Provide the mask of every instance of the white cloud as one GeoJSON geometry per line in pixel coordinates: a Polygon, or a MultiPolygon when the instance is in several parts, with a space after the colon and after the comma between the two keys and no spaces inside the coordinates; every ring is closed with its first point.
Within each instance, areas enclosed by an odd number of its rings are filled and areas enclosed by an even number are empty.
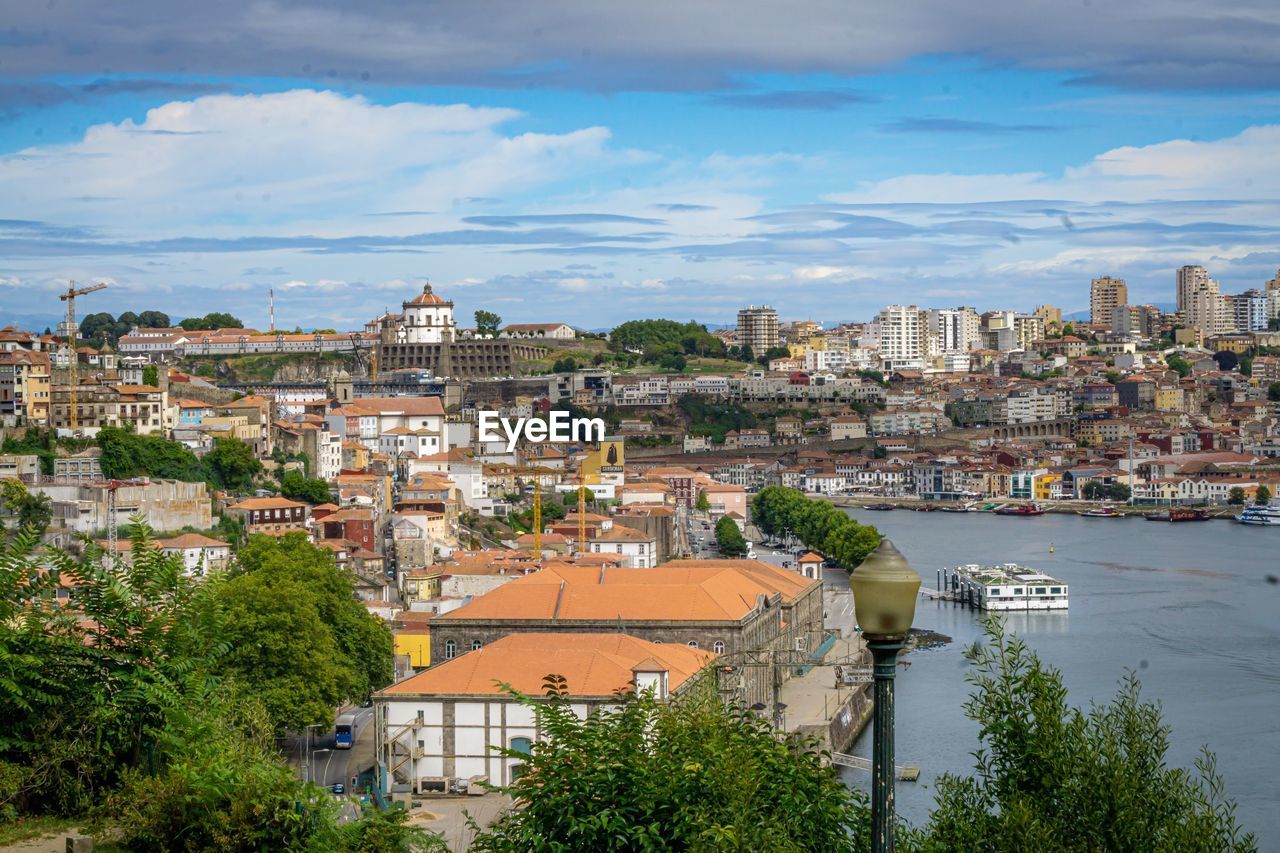
{"type": "MultiPolygon", "coordinates": [[[[141,227],[153,237],[196,226],[228,234],[252,225],[259,233],[309,223],[315,235],[335,233],[335,223],[371,228],[359,215],[387,210],[447,210],[459,199],[513,192],[634,155],[608,151],[609,130],[593,126],[561,134],[525,133],[506,137],[500,129],[522,114],[505,108],[399,103],[386,106],[328,91],[297,90],[267,95],[216,95],[169,103],[149,111],[141,122],[129,120],[90,127],[79,142],[31,148],[0,158],[0,181],[6,188],[0,208],[17,218],[69,221],[108,228],[141,227]]],[[[379,233],[424,228],[421,216],[400,223],[393,217],[377,222],[379,233]]]]}
{"type": "Polygon", "coordinates": [[[1067,167],[1061,175],[1029,172],[985,175],[912,174],[864,184],[853,191],[832,196],[832,200],[847,203],[956,203],[1038,199],[1086,202],[1221,199],[1272,199],[1280,197],[1280,125],[1253,126],[1234,136],[1211,141],[1173,140],[1140,147],[1126,146],[1103,152],[1079,167],[1067,167]]]}
{"type": "Polygon", "coordinates": [[[558,287],[563,290],[580,293],[592,291],[596,286],[596,284],[584,278],[576,277],[562,279],[558,283],[558,287]]]}
{"type": "Polygon", "coordinates": [[[846,267],[825,265],[797,266],[793,271],[793,276],[800,281],[813,282],[825,282],[848,281],[867,278],[865,274],[846,267]]]}

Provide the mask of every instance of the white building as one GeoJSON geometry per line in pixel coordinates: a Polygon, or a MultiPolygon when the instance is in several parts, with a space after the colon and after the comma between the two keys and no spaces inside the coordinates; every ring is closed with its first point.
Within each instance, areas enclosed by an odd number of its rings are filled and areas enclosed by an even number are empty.
{"type": "Polygon", "coordinates": [[[481,647],[457,651],[459,655],[374,695],[379,759],[391,775],[392,784],[408,784],[414,792],[446,789],[450,779],[477,779],[495,785],[511,785],[524,763],[519,757],[499,755],[495,747],[527,752],[539,736],[533,711],[513,700],[499,685],[506,684],[527,695],[542,695],[544,677],[554,673],[565,678],[571,710],[583,718],[595,707],[617,703],[617,691],[651,690],[660,700],[689,687],[715,654],[683,645],[655,643],[622,634],[515,633],[481,647]]]}
{"type": "Polygon", "coordinates": [[[888,370],[905,369],[922,369],[928,346],[927,315],[916,306],[890,305],[880,311],[874,323],[877,329],[878,344],[884,369],[888,370]]]}
{"type": "Polygon", "coordinates": [[[655,568],[657,564],[657,542],[655,538],[638,530],[619,524],[614,524],[590,542],[590,553],[620,556],[623,568],[655,568]]]}
{"type": "Polygon", "coordinates": [[[1227,296],[1231,306],[1235,330],[1239,332],[1265,331],[1268,327],[1269,301],[1267,294],[1259,289],[1251,289],[1240,294],[1227,296]]]}
{"type": "Polygon", "coordinates": [[[739,346],[749,346],[757,357],[761,356],[769,349],[779,346],[781,342],[778,315],[775,309],[767,305],[759,306],[752,305],[739,310],[737,317],[737,341],[739,346]]]}
{"type": "Polygon", "coordinates": [[[405,343],[438,343],[455,340],[455,323],[453,313],[454,304],[433,293],[429,283],[423,287],[423,293],[408,301],[402,303],[403,311],[397,333],[399,341],[405,343]]]}
{"type": "Polygon", "coordinates": [[[933,351],[940,354],[966,353],[981,346],[981,319],[976,311],[969,307],[959,307],[951,309],[930,309],[927,313],[928,331],[933,344],[933,351]]]}
{"type": "Polygon", "coordinates": [[[225,568],[230,558],[230,544],[196,533],[186,533],[176,537],[157,540],[157,544],[166,555],[176,555],[180,557],[184,568],[188,574],[199,576],[225,568]]]}

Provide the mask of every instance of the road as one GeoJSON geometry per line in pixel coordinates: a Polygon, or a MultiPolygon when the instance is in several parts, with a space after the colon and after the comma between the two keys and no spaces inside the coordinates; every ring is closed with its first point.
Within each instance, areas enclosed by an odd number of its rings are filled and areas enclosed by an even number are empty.
{"type": "Polygon", "coordinates": [[[332,724],[325,730],[313,729],[309,751],[304,737],[300,736],[287,739],[282,746],[286,754],[288,763],[298,769],[300,777],[309,778],[321,787],[330,787],[341,782],[350,791],[355,777],[375,764],[373,708],[357,708],[343,713],[354,713],[353,745],[351,749],[335,749],[332,724]]]}

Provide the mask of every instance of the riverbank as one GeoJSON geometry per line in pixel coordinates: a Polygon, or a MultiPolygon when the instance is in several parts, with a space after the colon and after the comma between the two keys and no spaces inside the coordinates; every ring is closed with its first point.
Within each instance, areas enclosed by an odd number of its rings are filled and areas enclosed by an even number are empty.
{"type": "MultiPolygon", "coordinates": [[[[1003,505],[1018,505],[1027,502],[1009,499],[987,499],[972,501],[936,501],[910,497],[893,497],[836,495],[828,496],[814,495],[841,507],[862,509],[874,505],[891,505],[896,509],[925,512],[930,511],[961,510],[968,504],[974,506],[965,514],[991,514],[991,510],[975,509],[989,506],[993,509],[1003,505]]],[[[1067,501],[1035,501],[1036,505],[1047,513],[1076,515],[1103,506],[1105,502],[1071,500],[1067,501]]],[[[1169,507],[1155,506],[1138,506],[1116,503],[1111,505],[1119,516],[1129,517],[1142,516],[1149,513],[1166,511],[1169,507]]],[[[1232,520],[1241,509],[1235,506],[1207,507],[1211,520],[1232,520]]]]}

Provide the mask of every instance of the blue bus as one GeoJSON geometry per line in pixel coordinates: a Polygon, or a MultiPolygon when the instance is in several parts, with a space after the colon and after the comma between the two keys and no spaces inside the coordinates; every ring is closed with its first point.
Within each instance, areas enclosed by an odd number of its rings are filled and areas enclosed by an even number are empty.
{"type": "Polygon", "coordinates": [[[353,714],[344,714],[337,718],[334,731],[335,733],[335,748],[340,749],[352,749],[355,725],[354,722],[355,718],[353,714]]]}

